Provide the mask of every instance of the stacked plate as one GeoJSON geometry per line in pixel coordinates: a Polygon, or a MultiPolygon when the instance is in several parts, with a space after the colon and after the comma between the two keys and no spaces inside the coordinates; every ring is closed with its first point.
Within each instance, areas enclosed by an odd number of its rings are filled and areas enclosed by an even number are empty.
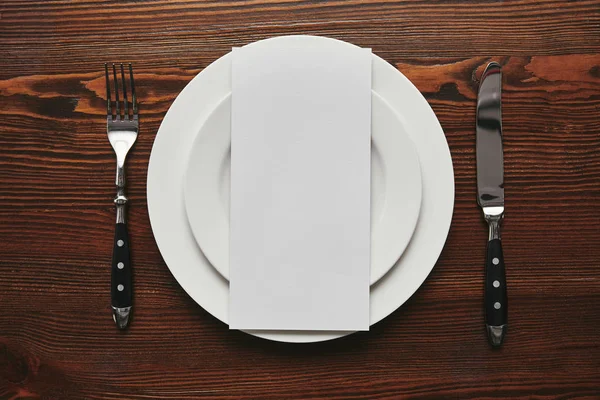
{"type": "MultiPolygon", "coordinates": [[[[454,180],[451,157],[443,131],[431,108],[417,89],[399,71],[379,57],[373,54],[372,75],[372,211],[370,323],[376,323],[398,308],[418,289],[432,269],[444,245],[451,221],[454,201],[454,180]]],[[[184,88],[167,113],[156,136],[149,163],[147,191],[150,221],[160,251],[171,272],[187,293],[201,306],[224,323],[228,323],[230,126],[231,106],[231,55],[227,54],[213,63],[199,74],[184,88]]],[[[250,334],[273,340],[289,342],[315,342],[344,336],[351,332],[297,331],[249,331],[250,334]]],[[[323,46],[331,50],[352,44],[323,37],[296,36],[292,39],[309,41],[311,46],[323,46]]],[[[253,43],[247,46],[280,46],[292,37],[279,37],[253,43]]]]}

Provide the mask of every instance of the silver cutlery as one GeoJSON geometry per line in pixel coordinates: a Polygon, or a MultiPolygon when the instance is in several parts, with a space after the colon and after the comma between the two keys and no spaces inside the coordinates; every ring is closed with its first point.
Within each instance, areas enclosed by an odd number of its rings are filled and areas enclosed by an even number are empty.
{"type": "Polygon", "coordinates": [[[116,208],[116,223],[112,263],[111,284],[111,303],[113,311],[113,319],[119,329],[125,329],[129,324],[132,311],[132,268],[130,260],[130,250],[127,225],[126,224],[126,207],[128,200],[125,194],[125,176],[124,169],[127,154],[137,139],[139,129],[138,106],[135,90],[133,73],[131,64],[128,65],[129,73],[129,86],[131,93],[131,109],[129,105],[127,95],[127,86],[125,76],[124,65],[120,64],[123,100],[122,105],[119,98],[119,80],[117,76],[117,67],[112,63],[115,97],[114,108],[111,96],[111,89],[108,64],[105,64],[105,70],[107,97],[107,130],[108,138],[116,155],[117,165],[116,178],[117,194],[114,200],[116,208]]]}
{"type": "Polygon", "coordinates": [[[506,334],[507,326],[507,310],[508,306],[504,260],[501,241],[500,229],[504,214],[504,182],[502,130],[501,95],[502,77],[500,64],[493,62],[488,64],[481,78],[477,102],[476,135],[478,205],[483,209],[483,215],[489,226],[489,233],[486,259],[485,294],[486,327],[490,344],[495,347],[499,347],[502,343],[506,334]]]}

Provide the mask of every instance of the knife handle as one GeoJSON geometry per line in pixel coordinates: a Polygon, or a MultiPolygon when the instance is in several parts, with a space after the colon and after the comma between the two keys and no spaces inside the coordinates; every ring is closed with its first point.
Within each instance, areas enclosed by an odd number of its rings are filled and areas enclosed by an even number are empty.
{"type": "Polygon", "coordinates": [[[501,240],[497,237],[488,241],[487,247],[486,264],[485,295],[486,322],[489,341],[493,347],[499,347],[502,343],[506,334],[507,324],[507,317],[508,303],[506,285],[505,268],[501,240]]]}
{"type": "Polygon", "coordinates": [[[128,229],[126,223],[116,223],[112,262],[111,285],[111,303],[113,311],[113,318],[119,329],[125,329],[129,323],[132,304],[132,271],[130,259],[130,254],[128,229]]]}

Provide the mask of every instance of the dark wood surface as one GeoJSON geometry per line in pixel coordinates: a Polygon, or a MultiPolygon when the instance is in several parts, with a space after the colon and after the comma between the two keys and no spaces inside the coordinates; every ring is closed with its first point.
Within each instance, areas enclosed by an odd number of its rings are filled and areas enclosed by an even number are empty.
{"type": "Polygon", "coordinates": [[[0,8],[0,399],[146,399],[239,398],[432,399],[443,398],[600,399],[600,1],[590,1],[282,1],[2,1],[0,8]],[[370,48],[408,76],[428,99],[444,128],[452,154],[456,180],[456,205],[450,235],[439,261],[424,285],[405,305],[369,331],[327,343],[296,345],[269,342],[230,330],[194,303],[172,277],[154,242],[146,210],[145,183],[150,150],[161,119],[177,94],[197,73],[234,46],[277,35],[304,33],[329,36],[370,48]],[[491,58],[504,64],[504,131],[507,210],[503,237],[510,302],[510,330],[502,350],[489,348],[483,328],[483,264],[487,231],[475,201],[474,117],[478,74],[491,58]],[[110,316],[109,290],[114,214],[114,156],[105,136],[103,62],[133,61],[142,105],[142,132],[128,162],[132,259],[135,270],[135,318],[129,332],[117,332],[110,316]]]}

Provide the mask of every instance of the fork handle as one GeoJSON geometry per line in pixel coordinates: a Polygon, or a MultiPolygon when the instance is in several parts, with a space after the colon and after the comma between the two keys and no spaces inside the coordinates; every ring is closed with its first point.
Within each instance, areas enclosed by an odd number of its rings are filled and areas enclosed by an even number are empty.
{"type": "Polygon", "coordinates": [[[113,317],[118,328],[125,329],[129,324],[132,306],[132,271],[130,259],[130,251],[127,225],[123,222],[116,223],[112,263],[111,288],[111,301],[113,312],[113,317]]]}

